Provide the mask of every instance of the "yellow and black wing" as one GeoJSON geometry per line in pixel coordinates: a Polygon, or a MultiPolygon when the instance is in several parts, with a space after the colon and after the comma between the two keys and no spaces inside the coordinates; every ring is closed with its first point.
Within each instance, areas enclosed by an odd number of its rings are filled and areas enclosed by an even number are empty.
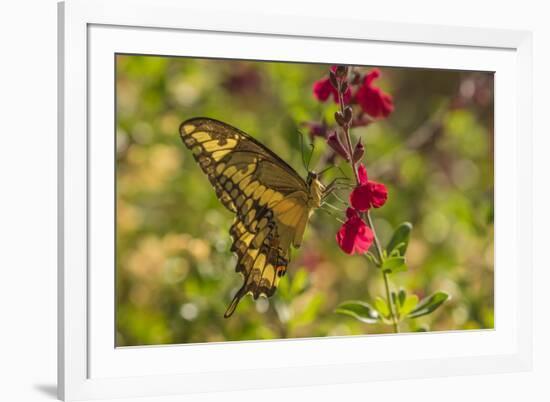
{"type": "Polygon", "coordinates": [[[180,134],[184,143],[192,152],[201,169],[205,172],[219,199],[225,207],[236,214],[230,233],[233,240],[232,249],[238,257],[236,271],[242,274],[244,282],[242,286],[237,292],[226,312],[225,317],[231,316],[242,296],[251,293],[255,299],[262,295],[269,297],[275,292],[280,277],[284,275],[290,259],[290,246],[299,247],[301,242],[310,211],[308,204],[308,187],[304,180],[287,164],[275,154],[256,140],[240,130],[217,120],[206,118],[194,118],[181,123],[180,134]]]}

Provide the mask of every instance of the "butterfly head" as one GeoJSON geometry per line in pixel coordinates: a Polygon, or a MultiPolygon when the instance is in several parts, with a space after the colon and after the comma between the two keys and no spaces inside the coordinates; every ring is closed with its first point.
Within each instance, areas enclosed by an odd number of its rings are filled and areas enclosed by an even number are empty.
{"type": "Polygon", "coordinates": [[[310,205],[311,207],[320,208],[322,199],[325,187],[319,180],[319,174],[313,171],[309,171],[306,181],[309,189],[309,193],[310,205]]]}
{"type": "Polygon", "coordinates": [[[315,171],[309,171],[308,174],[306,181],[306,182],[310,187],[313,182],[318,180],[319,176],[315,171]]]}

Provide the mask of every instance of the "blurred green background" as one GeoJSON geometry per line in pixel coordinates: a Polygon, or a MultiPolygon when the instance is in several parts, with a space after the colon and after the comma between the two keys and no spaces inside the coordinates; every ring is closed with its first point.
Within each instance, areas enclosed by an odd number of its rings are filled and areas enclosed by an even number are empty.
{"type": "MultiPolygon", "coordinates": [[[[281,280],[280,288],[270,300],[245,297],[230,320],[222,317],[227,305],[243,280],[234,271],[236,260],[229,251],[232,214],[221,206],[208,182],[179,138],[178,125],[185,119],[198,116],[213,117],[240,128],[266,144],[305,177],[298,131],[302,122],[324,118],[331,123],[336,104],[316,102],[312,94],[312,83],[327,74],[328,65],[193,59],[119,54],[116,59],[116,99],[117,103],[116,346],[300,337],[334,336],[389,332],[392,328],[382,325],[368,325],[334,312],[335,305],[350,299],[371,300],[384,292],[380,273],[359,256],[348,256],[339,250],[334,237],[340,225],[334,217],[317,210],[310,221],[301,250],[294,252],[288,275],[281,280]]],[[[402,331],[493,328],[493,75],[489,73],[400,68],[381,68],[382,78],[376,83],[393,96],[396,110],[386,120],[352,132],[364,139],[369,178],[387,184],[390,196],[385,206],[372,212],[381,242],[385,245],[395,227],[404,220],[415,225],[407,255],[409,270],[392,276],[394,287],[402,286],[421,297],[439,289],[451,293],[452,299],[431,315],[402,324],[402,331]]],[[[322,138],[316,138],[315,165],[328,152],[322,138]]]]}

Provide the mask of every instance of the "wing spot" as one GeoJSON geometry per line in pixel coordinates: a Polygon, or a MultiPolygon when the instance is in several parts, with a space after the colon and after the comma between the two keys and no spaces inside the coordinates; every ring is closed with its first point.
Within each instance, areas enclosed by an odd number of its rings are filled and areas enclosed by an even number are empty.
{"type": "Polygon", "coordinates": [[[253,247],[258,248],[261,246],[268,234],[271,229],[270,227],[266,227],[259,232],[257,233],[252,242],[253,247]]]}
{"type": "Polygon", "coordinates": [[[223,173],[224,176],[230,177],[237,172],[237,168],[234,166],[229,166],[223,173]]]}
{"type": "Polygon", "coordinates": [[[244,189],[244,192],[246,196],[250,196],[256,189],[260,184],[258,181],[255,181],[252,183],[244,189]]]}
{"type": "MultiPolygon", "coordinates": [[[[240,194],[237,198],[235,202],[238,208],[239,206],[239,209],[242,205],[245,199],[244,195],[240,194]]],[[[237,191],[235,188],[233,191],[237,191]]]]}
{"type": "Polygon", "coordinates": [[[263,194],[266,189],[266,187],[262,185],[261,185],[254,191],[253,196],[253,198],[256,200],[263,194]]]}
{"type": "Polygon", "coordinates": [[[246,214],[252,206],[253,204],[253,200],[251,199],[247,199],[242,208],[242,214],[246,214]]]}
{"type": "Polygon", "coordinates": [[[251,176],[246,176],[241,182],[240,180],[239,186],[241,190],[244,190],[247,186],[251,179],[251,176]]]}
{"type": "Polygon", "coordinates": [[[267,225],[268,221],[268,219],[264,217],[264,218],[261,219],[258,224],[258,229],[262,229],[267,225]]]}
{"type": "Polygon", "coordinates": [[[255,216],[256,212],[254,209],[251,209],[247,214],[244,220],[245,225],[249,225],[251,223],[255,216]]]}
{"type": "MultiPolygon", "coordinates": [[[[263,254],[259,254],[256,259],[254,264],[254,268],[263,269],[264,266],[266,262],[266,258],[265,254],[261,253],[263,254]]],[[[258,279],[260,279],[259,277],[258,279]]]]}
{"type": "Polygon", "coordinates": [[[200,131],[192,134],[191,135],[194,139],[200,142],[204,142],[211,139],[212,138],[210,134],[206,132],[200,131]]]}
{"type": "Polygon", "coordinates": [[[265,205],[272,196],[274,193],[275,192],[271,189],[266,189],[262,195],[259,201],[260,206],[261,205],[265,205]]]}
{"type": "Polygon", "coordinates": [[[196,126],[192,124],[185,124],[183,127],[185,134],[189,134],[196,129],[196,126]]]}
{"type": "Polygon", "coordinates": [[[208,166],[209,166],[212,161],[209,157],[202,155],[199,156],[199,161],[200,165],[204,168],[208,166]]]}
{"type": "Polygon", "coordinates": [[[283,199],[283,195],[281,193],[277,192],[276,191],[268,202],[267,206],[270,208],[277,204],[283,199]]]}
{"type": "Polygon", "coordinates": [[[237,142],[233,139],[227,139],[227,143],[221,145],[219,140],[215,140],[207,141],[202,144],[206,151],[208,152],[212,152],[221,149],[227,149],[229,150],[234,148],[237,142]]]}
{"type": "Polygon", "coordinates": [[[233,187],[233,183],[229,180],[225,183],[225,188],[228,192],[231,191],[232,187],[233,187]]]}
{"type": "Polygon", "coordinates": [[[252,233],[246,232],[240,237],[239,241],[243,242],[247,247],[249,246],[254,236],[252,233]]]}
{"type": "Polygon", "coordinates": [[[203,150],[201,146],[197,145],[192,148],[192,151],[193,155],[197,157],[199,155],[203,152],[203,150]]]}
{"type": "Polygon", "coordinates": [[[185,137],[184,140],[185,145],[189,148],[196,144],[196,140],[191,137],[185,137]]]}
{"type": "Polygon", "coordinates": [[[256,166],[255,164],[250,164],[245,168],[240,170],[236,173],[234,174],[233,179],[234,183],[239,183],[243,178],[249,175],[255,170],[256,166]]]}
{"type": "Polygon", "coordinates": [[[216,151],[212,153],[212,157],[213,157],[215,161],[219,161],[232,150],[228,149],[225,149],[227,150],[222,150],[216,151]]]}
{"type": "Polygon", "coordinates": [[[216,173],[220,175],[221,175],[226,166],[225,163],[220,163],[216,168],[216,173]]]}

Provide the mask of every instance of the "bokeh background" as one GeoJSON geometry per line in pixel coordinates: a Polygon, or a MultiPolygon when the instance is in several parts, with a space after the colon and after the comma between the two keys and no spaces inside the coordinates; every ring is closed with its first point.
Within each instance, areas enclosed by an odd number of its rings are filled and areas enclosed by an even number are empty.
{"type": "MultiPolygon", "coordinates": [[[[208,182],[179,138],[178,125],[185,119],[198,116],[214,117],[244,130],[271,148],[305,177],[298,130],[308,133],[303,121],[331,120],[337,105],[319,102],[312,96],[312,84],[327,73],[330,65],[217,60],[131,55],[116,56],[117,129],[116,274],[116,346],[350,335],[391,332],[391,326],[365,324],[333,311],[340,302],[351,299],[371,300],[384,293],[380,273],[363,258],[344,254],[338,247],[334,237],[340,225],[333,216],[319,211],[312,216],[301,250],[294,252],[289,271],[272,299],[245,297],[230,320],[222,317],[227,305],[243,280],[234,271],[235,259],[229,251],[232,214],[221,206],[208,182]]],[[[390,196],[385,206],[372,213],[381,242],[386,244],[394,228],[403,221],[410,221],[414,226],[407,256],[409,271],[392,275],[393,288],[403,287],[421,298],[439,289],[448,292],[452,298],[433,314],[402,324],[401,331],[493,329],[494,272],[493,253],[493,77],[492,73],[402,68],[380,68],[382,75],[377,84],[394,97],[395,110],[386,120],[352,131],[365,142],[369,178],[386,184],[390,196]]],[[[313,164],[319,167],[329,151],[322,138],[316,137],[313,164]]]]}

